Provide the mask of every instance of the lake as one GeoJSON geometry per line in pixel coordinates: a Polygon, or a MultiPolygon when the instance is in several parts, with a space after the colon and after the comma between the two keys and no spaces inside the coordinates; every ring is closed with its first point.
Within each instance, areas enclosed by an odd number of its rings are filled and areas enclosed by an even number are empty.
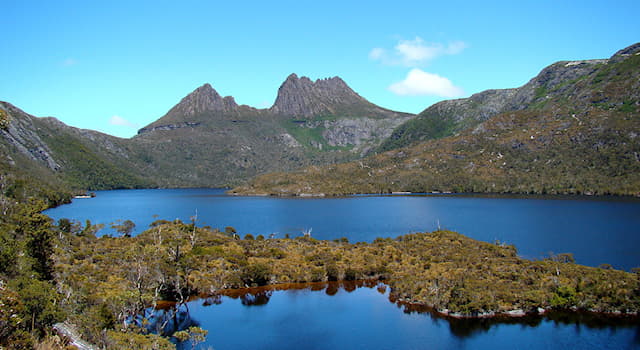
{"type": "MultiPolygon", "coordinates": [[[[346,237],[352,242],[373,240],[377,237],[393,237],[415,231],[431,231],[440,227],[454,230],[476,239],[492,242],[496,240],[516,245],[520,255],[529,258],[540,258],[552,253],[572,252],[579,263],[595,266],[605,263],[627,270],[640,264],[640,200],[619,198],[473,196],[457,195],[363,196],[335,198],[228,197],[221,189],[145,190],[99,191],[94,199],[77,199],[72,203],[45,212],[54,219],[66,218],[103,224],[129,219],[135,222],[139,233],[156,219],[189,221],[197,214],[197,224],[221,228],[234,226],[239,234],[297,236],[308,229],[317,239],[334,239],[346,237]]],[[[180,329],[195,324],[209,331],[206,343],[198,345],[198,349],[340,349],[345,348],[392,349],[640,349],[640,327],[638,323],[616,322],[557,314],[545,317],[499,320],[449,320],[430,313],[409,312],[389,301],[389,290],[378,285],[366,287],[343,283],[299,287],[288,290],[264,291],[196,300],[183,307],[178,321],[180,329]]],[[[105,228],[101,234],[113,234],[114,230],[105,228]]]]}
{"type": "MultiPolygon", "coordinates": [[[[198,226],[208,225],[215,228],[234,227],[242,237],[247,234],[282,237],[288,234],[292,237],[301,235],[304,230],[311,230],[312,236],[318,239],[333,239],[347,237],[350,242],[371,241],[378,237],[393,237],[412,232],[432,231],[440,227],[456,231],[475,239],[489,242],[500,241],[515,245],[520,255],[526,258],[539,259],[554,253],[573,253],[577,263],[594,266],[606,263],[627,271],[640,264],[640,200],[614,197],[532,197],[441,195],[373,196],[358,196],[334,198],[295,198],[226,196],[223,189],[153,189],[135,190],[98,191],[93,199],[76,199],[71,203],[44,212],[55,219],[65,218],[104,224],[129,219],[135,222],[139,233],[157,219],[189,221],[196,213],[198,226]]],[[[100,234],[115,233],[108,226],[100,234]]]]}
{"type": "MultiPolygon", "coordinates": [[[[513,319],[491,320],[448,320],[426,312],[411,312],[389,301],[389,291],[384,285],[370,284],[364,287],[362,282],[299,284],[292,289],[275,291],[255,288],[237,291],[233,295],[195,300],[182,307],[176,323],[181,328],[196,325],[209,331],[206,342],[198,345],[197,349],[280,349],[485,349],[636,349],[640,347],[640,329],[638,324],[620,319],[607,321],[586,317],[570,317],[560,314],[513,319]]],[[[158,311],[155,321],[162,320],[163,311],[158,311]]],[[[183,344],[178,349],[191,349],[191,344],[183,344]]]]}

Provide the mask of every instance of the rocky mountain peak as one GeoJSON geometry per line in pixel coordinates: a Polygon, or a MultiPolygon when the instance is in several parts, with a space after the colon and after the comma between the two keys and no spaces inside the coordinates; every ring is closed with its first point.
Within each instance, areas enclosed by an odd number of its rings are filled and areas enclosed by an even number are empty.
{"type": "Polygon", "coordinates": [[[233,97],[229,96],[223,98],[218,93],[210,84],[206,83],[195,90],[184,98],[166,114],[169,116],[187,116],[187,117],[208,112],[227,112],[235,110],[238,106],[233,97]]]}
{"type": "Polygon", "coordinates": [[[330,114],[335,112],[338,107],[356,104],[369,103],[352,90],[341,78],[337,77],[316,80],[315,82],[307,77],[299,77],[294,73],[289,75],[282,85],[280,86],[276,100],[271,110],[272,112],[284,115],[300,117],[310,117],[322,114],[330,114]]]}

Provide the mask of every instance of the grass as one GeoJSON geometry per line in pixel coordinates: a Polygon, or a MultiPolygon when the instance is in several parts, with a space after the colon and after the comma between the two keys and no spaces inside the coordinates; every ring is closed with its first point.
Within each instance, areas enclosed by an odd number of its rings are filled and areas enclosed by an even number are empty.
{"type": "MultiPolygon", "coordinates": [[[[293,136],[299,143],[309,151],[316,152],[341,151],[348,151],[353,149],[354,145],[344,146],[331,146],[324,137],[322,133],[326,130],[324,126],[320,125],[313,127],[309,127],[296,120],[290,120],[283,122],[283,126],[289,134],[293,136]]],[[[321,119],[324,120],[334,120],[338,117],[326,117],[330,119],[321,119]]]]}

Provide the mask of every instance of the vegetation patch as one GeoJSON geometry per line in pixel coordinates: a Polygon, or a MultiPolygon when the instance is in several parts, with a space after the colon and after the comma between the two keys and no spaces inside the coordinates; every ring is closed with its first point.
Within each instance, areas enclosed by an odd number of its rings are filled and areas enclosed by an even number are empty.
{"type": "Polygon", "coordinates": [[[9,126],[10,122],[10,120],[9,116],[5,110],[1,109],[0,110],[0,129],[5,130],[7,130],[9,126]]]}

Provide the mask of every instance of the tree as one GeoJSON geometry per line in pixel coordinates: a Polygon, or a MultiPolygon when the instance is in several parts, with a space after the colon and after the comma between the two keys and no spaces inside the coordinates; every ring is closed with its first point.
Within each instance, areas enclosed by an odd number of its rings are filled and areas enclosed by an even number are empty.
{"type": "Polygon", "coordinates": [[[14,275],[17,271],[17,266],[16,262],[18,257],[17,246],[17,242],[6,232],[0,231],[0,269],[1,273],[5,275],[10,276],[14,275]]]}
{"type": "Polygon", "coordinates": [[[47,216],[41,213],[47,206],[42,200],[31,200],[20,206],[13,218],[16,224],[15,234],[17,238],[23,238],[26,242],[26,252],[33,260],[32,266],[34,271],[38,273],[40,278],[46,280],[53,280],[53,261],[52,257],[54,248],[55,236],[52,227],[52,220],[47,216]]]}
{"type": "Polygon", "coordinates": [[[259,286],[266,285],[269,281],[271,277],[271,268],[267,265],[263,263],[253,263],[243,268],[240,277],[242,281],[246,285],[251,286],[255,284],[259,286]]]}
{"type": "Polygon", "coordinates": [[[22,315],[25,315],[24,306],[19,295],[14,291],[5,286],[2,280],[0,280],[0,305],[3,305],[0,309],[0,348],[8,345],[11,343],[15,343],[15,339],[10,339],[12,335],[21,330],[23,321],[22,315]]]}
{"type": "Polygon", "coordinates": [[[54,287],[50,282],[35,280],[26,277],[22,277],[11,281],[10,286],[19,296],[23,306],[23,310],[22,315],[19,315],[28,325],[29,330],[43,333],[52,325],[63,320],[65,316],[59,306],[59,296],[56,292],[54,287]]]}
{"type": "Polygon", "coordinates": [[[96,233],[102,229],[104,228],[104,224],[102,224],[92,225],[91,221],[87,219],[85,223],[85,227],[82,230],[78,235],[81,236],[88,236],[95,237],[96,233]]]}
{"type": "Polygon", "coordinates": [[[115,223],[112,223],[110,227],[114,229],[123,236],[126,237],[131,237],[131,233],[132,233],[136,226],[134,222],[130,220],[126,220],[122,222],[123,221],[119,220],[115,223]]]}

